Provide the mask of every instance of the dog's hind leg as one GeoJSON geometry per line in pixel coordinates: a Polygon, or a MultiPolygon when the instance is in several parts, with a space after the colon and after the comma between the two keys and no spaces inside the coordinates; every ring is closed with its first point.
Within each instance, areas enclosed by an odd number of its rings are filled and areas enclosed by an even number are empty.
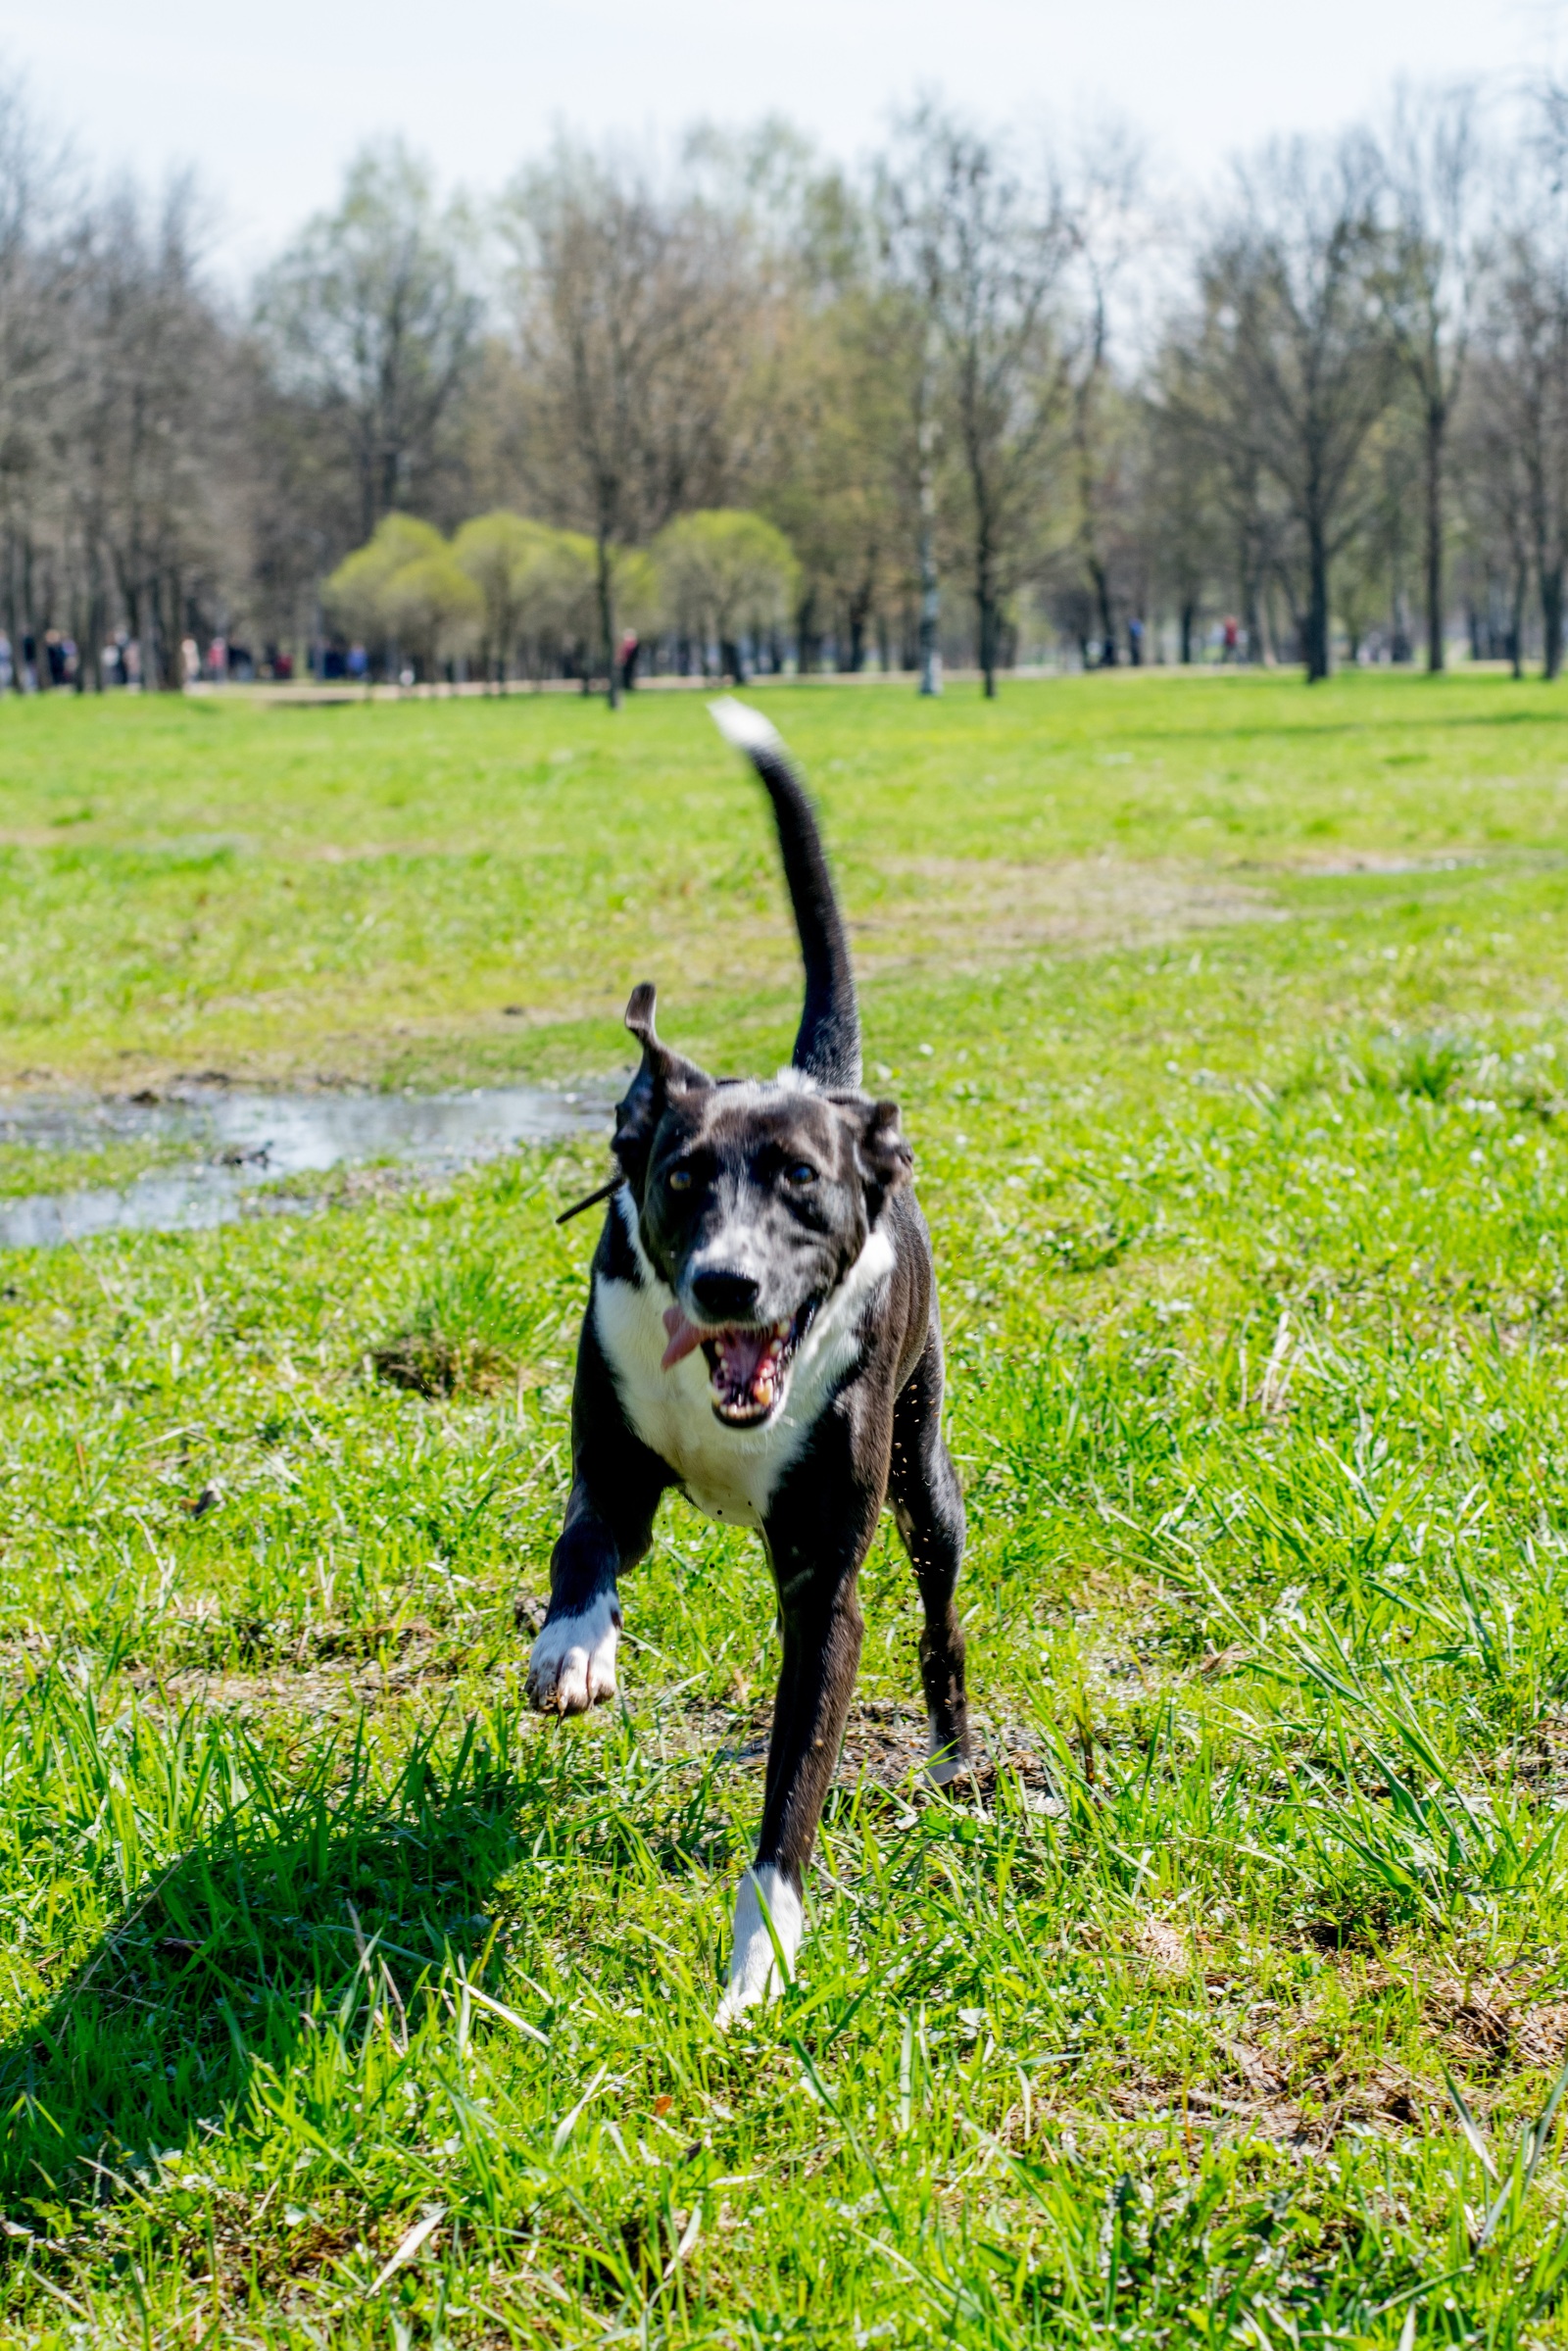
{"type": "Polygon", "coordinates": [[[527,1684],[529,1697],[543,1712],[580,1713],[616,1692],[615,1658],[622,1619],[618,1593],[618,1574],[646,1554],[660,1497],[669,1475],[662,1462],[627,1428],[591,1326],[580,1348],[573,1404],[573,1478],[563,1528],[551,1558],[551,1598],[547,1618],[531,1648],[527,1684]]]}
{"type": "Polygon", "coordinates": [[[961,1493],[942,1433],[943,1364],[940,1333],[934,1315],[921,1358],[896,1400],[889,1490],[898,1527],[915,1572],[923,1609],[919,1653],[929,1731],[928,1776],[938,1786],[951,1782],[967,1767],[969,1749],[965,1683],[965,1643],[954,1599],[963,1552],[965,1525],[961,1493]]]}

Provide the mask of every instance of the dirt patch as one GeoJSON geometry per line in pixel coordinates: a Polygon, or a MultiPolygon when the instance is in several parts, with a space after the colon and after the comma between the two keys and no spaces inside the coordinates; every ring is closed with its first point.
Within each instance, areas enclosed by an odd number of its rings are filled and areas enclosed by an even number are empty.
{"type": "Polygon", "coordinates": [[[484,1395],[497,1393],[514,1384],[517,1368],[495,1349],[473,1340],[451,1340],[438,1333],[410,1332],[370,1350],[369,1359],[377,1377],[385,1383],[435,1400],[462,1393],[484,1395]]]}
{"type": "Polygon", "coordinates": [[[1043,945],[1069,949],[1152,945],[1184,934],[1245,922],[1288,918],[1262,888],[1170,861],[1137,862],[1106,858],[1027,863],[1002,860],[884,857],[877,862],[888,877],[912,885],[907,903],[851,922],[863,961],[877,962],[893,936],[917,921],[922,950],[950,953],[980,937],[989,950],[1015,951],[1043,945]]]}

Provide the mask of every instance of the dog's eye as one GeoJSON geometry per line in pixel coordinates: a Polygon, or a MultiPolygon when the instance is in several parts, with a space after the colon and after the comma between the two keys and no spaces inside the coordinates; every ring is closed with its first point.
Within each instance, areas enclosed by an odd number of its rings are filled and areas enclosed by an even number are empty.
{"type": "Polygon", "coordinates": [[[817,1171],[810,1163],[803,1160],[791,1164],[786,1171],[786,1180],[793,1186],[803,1188],[813,1184],[817,1178],[817,1171]]]}
{"type": "Polygon", "coordinates": [[[669,1172],[666,1180],[668,1189],[673,1192],[684,1193],[690,1189],[692,1181],[691,1171],[683,1167],[676,1167],[669,1172]]]}

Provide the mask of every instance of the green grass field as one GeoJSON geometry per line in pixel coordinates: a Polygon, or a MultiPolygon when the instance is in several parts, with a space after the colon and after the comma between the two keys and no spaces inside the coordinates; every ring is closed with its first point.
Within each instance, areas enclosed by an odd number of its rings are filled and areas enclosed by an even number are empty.
{"type": "MultiPolygon", "coordinates": [[[[386,1174],[338,1185],[318,1214],[0,1258],[0,2160],[4,2342],[47,2344],[1385,2345],[1568,2342],[1568,703],[1508,679],[1140,677],[1005,686],[1000,703],[821,686],[760,694],[811,772],[855,928],[870,1070],[903,1102],[939,1261],[971,1544],[962,1592],[985,1770],[975,1790],[924,1794],[912,1584],[891,1529],[867,1564],[863,1678],[812,1884],[800,1982],[728,2037],[712,2029],[731,1901],[759,1806],[775,1641],[760,1546],[673,1503],[627,1598],[622,1706],[564,1727],[527,1714],[514,1600],[537,1606],[564,1489],[569,1378],[595,1221],[551,1218],[605,1171],[591,1145],[527,1153],[430,1191],[386,1174]],[[409,1333],[445,1349],[453,1390],[428,1398],[378,1376],[376,1353],[409,1333]]],[[[762,801],[690,697],[642,695],[617,715],[563,697],[323,709],[34,701],[0,710],[0,1082],[130,1090],[182,1073],[426,1086],[616,1073],[631,983],[660,981],[662,1032],[714,1067],[771,1067],[789,1049],[799,983],[762,801]]],[[[15,1146],[0,1189],[49,1172],[15,1146]]]]}

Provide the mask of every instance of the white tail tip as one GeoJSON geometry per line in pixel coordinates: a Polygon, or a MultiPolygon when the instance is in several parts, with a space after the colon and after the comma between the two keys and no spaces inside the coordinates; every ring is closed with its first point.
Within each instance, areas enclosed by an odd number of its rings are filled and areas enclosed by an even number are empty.
{"type": "Polygon", "coordinates": [[[722,734],[735,747],[748,754],[760,751],[782,752],[782,742],[777,730],[760,712],[732,696],[724,696],[709,703],[709,711],[722,734]]]}

